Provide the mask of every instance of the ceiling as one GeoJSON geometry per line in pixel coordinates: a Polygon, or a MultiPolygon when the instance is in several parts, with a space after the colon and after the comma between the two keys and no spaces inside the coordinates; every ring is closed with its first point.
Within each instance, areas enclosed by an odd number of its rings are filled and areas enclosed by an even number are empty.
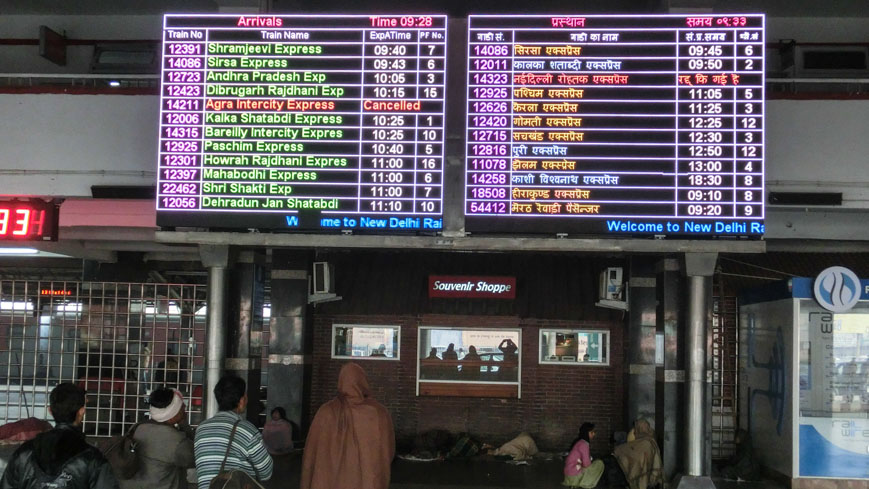
{"type": "MultiPolygon", "coordinates": [[[[471,2],[464,0],[405,0],[398,8],[393,0],[332,0],[326,3],[297,0],[47,0],[0,0],[0,11],[4,14],[53,15],[153,15],[171,12],[219,12],[222,6],[226,12],[238,6],[248,9],[270,4],[273,12],[342,12],[355,13],[401,9],[410,12],[446,12],[455,17],[469,13],[530,12],[527,0],[475,0],[471,2]]],[[[745,13],[763,12],[776,17],[869,17],[869,2],[864,0],[614,0],[535,0],[533,10],[539,12],[569,11],[595,13],[628,13],[665,12],[668,6],[687,8],[691,6],[710,7],[716,12],[745,13]]]]}

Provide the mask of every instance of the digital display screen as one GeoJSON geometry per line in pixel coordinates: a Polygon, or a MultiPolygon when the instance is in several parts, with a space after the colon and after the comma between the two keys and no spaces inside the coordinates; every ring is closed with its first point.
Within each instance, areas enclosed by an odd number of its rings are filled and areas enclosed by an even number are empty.
{"type": "Polygon", "coordinates": [[[168,15],[164,17],[157,215],[158,225],[277,230],[337,230],[432,233],[442,230],[446,37],[445,15],[168,15]]]}
{"type": "Polygon", "coordinates": [[[56,241],[58,237],[58,208],[56,204],[38,199],[31,199],[27,200],[0,200],[0,241],[56,241]]]}
{"type": "Polygon", "coordinates": [[[735,237],[759,238],[764,233],[764,15],[557,15],[511,16],[473,15],[469,17],[467,126],[465,206],[467,232],[541,232],[628,236],[735,237]]]}

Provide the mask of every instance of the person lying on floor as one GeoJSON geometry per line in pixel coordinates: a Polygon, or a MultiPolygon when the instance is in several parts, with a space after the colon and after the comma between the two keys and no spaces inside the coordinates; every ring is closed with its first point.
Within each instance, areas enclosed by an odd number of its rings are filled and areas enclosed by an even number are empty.
{"type": "Polygon", "coordinates": [[[517,461],[526,460],[531,458],[539,452],[535,442],[531,436],[527,432],[522,432],[515,438],[507,442],[497,449],[491,452],[492,455],[499,458],[510,459],[517,461]]]}

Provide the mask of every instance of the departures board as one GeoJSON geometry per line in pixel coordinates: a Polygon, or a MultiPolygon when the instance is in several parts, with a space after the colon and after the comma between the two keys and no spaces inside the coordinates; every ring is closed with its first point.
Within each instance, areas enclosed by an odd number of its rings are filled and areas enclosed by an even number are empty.
{"type": "Polygon", "coordinates": [[[473,15],[469,17],[465,202],[466,230],[473,232],[533,232],[586,234],[611,236],[760,237],[763,233],[764,201],[764,15],[565,15],[473,15]]]}
{"type": "Polygon", "coordinates": [[[340,230],[420,232],[440,232],[443,220],[444,110],[447,25],[444,15],[164,15],[160,124],[157,221],[160,226],[284,230],[340,230]]]}
{"type": "Polygon", "coordinates": [[[760,238],[764,231],[764,15],[470,15],[467,24],[467,46],[447,47],[447,17],[440,15],[173,15],[164,16],[157,219],[160,226],[275,231],[409,233],[435,234],[443,230],[444,206],[464,213],[464,230],[476,234],[561,234],[618,237],[760,238]],[[450,154],[465,152],[463,188],[446,194],[463,196],[463,202],[444,202],[445,144],[456,144],[450,154]],[[466,119],[466,140],[445,141],[445,121],[466,119]],[[466,56],[467,72],[453,76],[452,92],[447,88],[446,60],[466,56]]]}

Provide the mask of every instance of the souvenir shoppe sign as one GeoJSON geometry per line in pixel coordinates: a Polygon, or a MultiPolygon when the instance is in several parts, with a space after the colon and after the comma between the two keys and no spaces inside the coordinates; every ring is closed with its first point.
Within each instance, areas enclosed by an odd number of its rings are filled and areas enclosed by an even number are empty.
{"type": "Polygon", "coordinates": [[[429,276],[429,285],[428,289],[430,298],[480,298],[515,299],[516,277],[490,276],[429,276]]]}

